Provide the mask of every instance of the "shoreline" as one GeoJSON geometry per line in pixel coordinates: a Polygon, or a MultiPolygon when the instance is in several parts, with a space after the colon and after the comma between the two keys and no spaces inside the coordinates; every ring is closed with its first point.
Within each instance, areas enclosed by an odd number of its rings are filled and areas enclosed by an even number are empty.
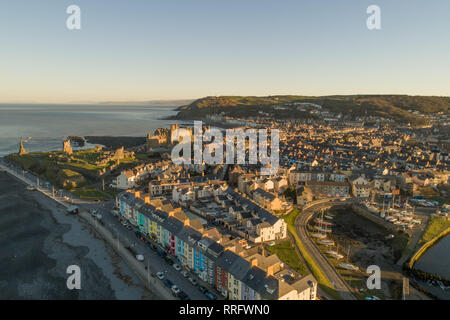
{"type": "MultiPolygon", "coordinates": [[[[45,235],[39,254],[47,261],[45,265],[41,263],[33,264],[33,268],[39,268],[40,275],[29,284],[24,278],[28,278],[24,271],[19,277],[8,278],[8,282],[17,282],[17,297],[13,292],[3,298],[12,299],[22,298],[41,299],[46,297],[39,293],[39,287],[58,287],[58,294],[46,298],[55,299],[118,299],[124,300],[133,299],[157,299],[156,295],[143,286],[137,275],[107,243],[104,239],[97,234],[89,223],[80,217],[68,216],[57,202],[43,194],[31,193],[25,189],[26,183],[2,170],[0,174],[1,179],[15,181],[11,185],[20,190],[14,190],[10,193],[19,195],[24,192],[21,200],[28,207],[22,208],[25,214],[29,214],[32,207],[41,214],[42,221],[38,225],[30,223],[33,229],[40,228],[45,235]],[[79,263],[82,271],[82,290],[69,292],[65,287],[65,283],[68,276],[65,272],[68,265],[79,263]],[[44,281],[50,279],[52,283],[44,281]],[[49,268],[45,269],[46,264],[49,268]]],[[[0,218],[7,218],[12,216],[4,213],[0,218]]],[[[30,260],[26,253],[22,258],[30,260]]],[[[14,253],[13,259],[17,258],[18,254],[14,253]]]]}

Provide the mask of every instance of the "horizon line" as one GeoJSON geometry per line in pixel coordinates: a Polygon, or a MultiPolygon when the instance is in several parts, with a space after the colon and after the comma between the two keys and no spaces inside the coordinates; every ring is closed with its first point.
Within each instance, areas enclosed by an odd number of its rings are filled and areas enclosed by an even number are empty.
{"type": "MultiPolygon", "coordinates": [[[[157,103],[159,102],[164,103],[171,102],[192,101],[210,97],[265,97],[288,96],[311,97],[317,98],[318,97],[349,96],[406,96],[439,97],[450,98],[450,95],[442,95],[432,94],[428,95],[420,94],[394,93],[354,93],[352,94],[338,94],[316,95],[290,94],[279,94],[257,95],[221,94],[223,95],[207,95],[195,98],[176,98],[140,100],[133,101],[133,100],[95,101],[0,101],[0,104],[8,104],[19,105],[23,104],[40,105],[44,104],[49,105],[56,105],[60,104],[69,105],[116,105],[120,104],[145,106],[145,104],[157,103]]],[[[167,105],[163,105],[160,107],[170,107],[167,105]]],[[[154,107],[159,106],[155,104],[154,107]]]]}

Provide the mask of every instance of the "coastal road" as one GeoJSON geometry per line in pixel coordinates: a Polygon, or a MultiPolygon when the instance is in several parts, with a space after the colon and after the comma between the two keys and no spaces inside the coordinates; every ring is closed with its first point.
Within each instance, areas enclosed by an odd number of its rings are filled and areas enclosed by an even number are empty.
{"type": "MultiPolygon", "coordinates": [[[[193,300],[205,300],[206,298],[204,294],[203,294],[178,271],[176,270],[154,251],[137,238],[134,230],[127,230],[118,220],[118,218],[111,213],[112,207],[114,206],[113,202],[105,205],[99,204],[93,205],[89,205],[89,207],[95,207],[102,216],[103,222],[108,229],[112,230],[115,238],[119,237],[121,243],[127,246],[132,246],[138,252],[145,256],[145,267],[149,266],[150,273],[162,272],[166,272],[166,277],[170,280],[193,300]]],[[[195,277],[198,283],[213,292],[215,291],[203,282],[193,274],[189,276],[195,277]]],[[[161,281],[156,278],[152,278],[152,280],[161,281]]]]}
{"type": "MultiPolygon", "coordinates": [[[[112,200],[106,202],[84,201],[71,197],[71,204],[66,202],[66,196],[65,192],[59,190],[54,193],[51,185],[41,180],[40,179],[38,191],[67,208],[75,203],[80,209],[79,216],[93,227],[102,237],[122,258],[142,280],[146,285],[160,297],[167,300],[176,298],[172,296],[170,289],[163,285],[162,281],[149,275],[155,272],[165,272],[168,279],[170,280],[189,296],[192,300],[204,300],[207,298],[202,293],[177,271],[158,255],[136,238],[134,231],[128,230],[120,224],[116,217],[110,214],[115,202],[112,200]],[[145,258],[145,262],[139,262],[125,247],[133,246],[139,253],[143,254],[145,258]],[[102,224],[92,217],[89,211],[95,208],[102,214],[102,224]]],[[[0,162],[0,168],[32,187],[38,187],[36,184],[37,180],[35,176],[30,173],[0,162]]],[[[199,283],[213,292],[215,291],[210,288],[200,279],[196,278],[199,283]]]]}
{"type": "Polygon", "coordinates": [[[316,263],[343,299],[348,300],[355,300],[356,298],[351,292],[348,286],[328,260],[323,255],[309,236],[306,228],[309,220],[319,211],[324,208],[336,205],[350,204],[353,201],[331,201],[327,202],[323,202],[312,206],[301,212],[301,213],[297,218],[295,222],[297,233],[300,239],[316,263]]]}

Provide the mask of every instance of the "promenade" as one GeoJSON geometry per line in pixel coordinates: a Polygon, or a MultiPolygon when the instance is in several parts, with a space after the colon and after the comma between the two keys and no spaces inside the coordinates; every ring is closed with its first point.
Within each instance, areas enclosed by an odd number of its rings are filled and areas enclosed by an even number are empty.
{"type": "MultiPolygon", "coordinates": [[[[156,296],[160,299],[169,300],[173,300],[177,299],[171,293],[170,289],[164,286],[158,279],[151,277],[147,260],[147,266],[142,262],[138,261],[125,246],[120,239],[95,218],[83,207],[79,207],[79,212],[78,216],[89,224],[104,241],[110,245],[113,249],[133,271],[142,281],[143,284],[156,296]]],[[[31,179],[32,175],[23,171],[6,165],[0,162],[0,169],[31,187],[36,188],[36,191],[56,202],[66,209],[77,203],[83,202],[72,199],[70,204],[64,200],[67,198],[62,191],[56,190],[51,186],[44,182],[44,188],[41,183],[37,184],[37,180],[31,179]],[[59,193],[61,196],[57,196],[59,193]]]]}

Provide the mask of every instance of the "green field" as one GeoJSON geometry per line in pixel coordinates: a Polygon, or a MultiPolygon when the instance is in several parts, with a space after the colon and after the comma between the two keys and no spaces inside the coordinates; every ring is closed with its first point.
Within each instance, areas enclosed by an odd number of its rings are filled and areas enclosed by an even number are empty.
{"type": "Polygon", "coordinates": [[[448,228],[450,228],[450,221],[443,217],[432,216],[429,221],[427,226],[421,238],[417,244],[422,245],[427,242],[430,241],[437,236],[442,232],[448,228]]]}
{"type": "Polygon", "coordinates": [[[305,275],[310,274],[307,268],[298,254],[291,242],[292,241],[284,241],[284,242],[277,244],[273,246],[267,246],[267,250],[272,253],[278,255],[279,259],[288,265],[300,274],[305,275]]]}
{"type": "Polygon", "coordinates": [[[108,163],[100,164],[104,153],[100,150],[96,148],[91,149],[76,151],[70,156],[61,151],[28,153],[24,155],[20,155],[16,153],[8,155],[7,159],[22,168],[34,174],[58,187],[63,188],[71,192],[76,196],[86,199],[103,200],[113,198],[116,193],[112,190],[108,190],[104,192],[98,189],[97,185],[100,180],[105,178],[104,170],[108,168],[113,164],[118,165],[117,170],[127,167],[138,165],[144,161],[131,157],[126,158],[119,161],[113,160],[108,163]]]}
{"type": "Polygon", "coordinates": [[[82,188],[80,189],[74,190],[72,193],[76,196],[82,199],[97,200],[108,200],[112,198],[109,194],[105,193],[93,188],[82,188]]]}

